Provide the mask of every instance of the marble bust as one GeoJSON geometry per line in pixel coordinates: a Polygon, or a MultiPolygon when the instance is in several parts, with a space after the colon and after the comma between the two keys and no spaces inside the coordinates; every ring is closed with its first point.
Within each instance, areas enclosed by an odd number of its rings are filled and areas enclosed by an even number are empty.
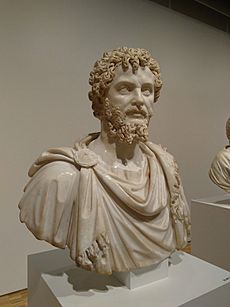
{"type": "Polygon", "coordinates": [[[226,133],[229,143],[229,144],[224,147],[223,149],[218,152],[213,161],[209,172],[209,176],[212,181],[221,188],[228,193],[230,193],[230,118],[227,120],[226,127],[226,133]]]}
{"type": "Polygon", "coordinates": [[[148,125],[153,112],[153,104],[158,100],[162,84],[158,62],[145,49],[123,47],[104,53],[102,58],[96,62],[90,76],[89,82],[92,88],[89,94],[94,114],[101,122],[101,132],[91,133],[71,147],[54,148],[42,153],[29,170],[30,181],[26,186],[20,204],[20,218],[37,239],[44,240],[59,248],[69,247],[71,257],[79,267],[103,274],[112,274],[112,272],[124,272],[158,263],[169,257],[174,250],[185,247],[190,229],[190,214],[174,157],[160,146],[148,141],[148,125]]]}

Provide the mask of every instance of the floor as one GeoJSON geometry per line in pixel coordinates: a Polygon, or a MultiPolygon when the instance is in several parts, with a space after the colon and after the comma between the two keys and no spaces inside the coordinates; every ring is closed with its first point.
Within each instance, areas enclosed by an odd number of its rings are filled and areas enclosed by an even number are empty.
{"type": "MultiPolygon", "coordinates": [[[[0,306],[3,307],[27,307],[27,289],[25,289],[19,291],[4,295],[5,296],[0,296],[0,306]]],[[[189,244],[184,250],[185,252],[190,253],[191,253],[191,244],[189,244]]]]}
{"type": "Polygon", "coordinates": [[[15,292],[2,296],[0,296],[0,306],[3,307],[14,307],[26,307],[27,305],[27,290],[25,289],[23,290],[22,290],[15,292]]]}

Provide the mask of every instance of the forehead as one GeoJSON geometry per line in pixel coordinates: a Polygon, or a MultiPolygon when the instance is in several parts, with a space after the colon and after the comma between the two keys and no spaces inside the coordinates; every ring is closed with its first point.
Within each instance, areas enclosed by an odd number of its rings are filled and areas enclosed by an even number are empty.
{"type": "Polygon", "coordinates": [[[148,66],[142,67],[138,67],[138,68],[134,73],[131,66],[131,64],[128,69],[129,70],[124,71],[122,68],[122,66],[118,66],[115,70],[115,75],[112,82],[110,86],[121,82],[131,82],[143,84],[146,83],[154,84],[155,78],[154,74],[151,71],[148,66]]]}

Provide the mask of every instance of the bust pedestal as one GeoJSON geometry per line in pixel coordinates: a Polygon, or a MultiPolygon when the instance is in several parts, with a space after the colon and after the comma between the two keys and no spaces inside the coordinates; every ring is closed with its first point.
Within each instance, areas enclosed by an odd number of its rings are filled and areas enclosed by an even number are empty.
{"type": "Polygon", "coordinates": [[[53,250],[51,251],[28,256],[29,296],[29,307],[36,307],[47,306],[58,307],[62,306],[67,307],[99,307],[106,306],[115,307],[119,306],[134,307],[176,307],[180,306],[187,307],[201,306],[218,307],[230,306],[230,273],[188,254],[180,252],[174,253],[170,259],[168,273],[168,277],[131,291],[112,276],[105,276],[90,272],[77,268],[68,255],[68,251],[62,250],[53,250]]]}
{"type": "Polygon", "coordinates": [[[114,271],[113,276],[117,279],[128,288],[131,290],[134,289],[144,286],[168,277],[168,259],[165,259],[165,260],[158,264],[153,265],[143,268],[134,270],[130,272],[115,272],[114,271]]]}
{"type": "Polygon", "coordinates": [[[223,195],[195,200],[192,201],[191,214],[192,212],[192,254],[198,257],[223,268],[230,271],[230,236],[229,232],[230,214],[230,194],[225,194],[227,195],[223,195]]]}

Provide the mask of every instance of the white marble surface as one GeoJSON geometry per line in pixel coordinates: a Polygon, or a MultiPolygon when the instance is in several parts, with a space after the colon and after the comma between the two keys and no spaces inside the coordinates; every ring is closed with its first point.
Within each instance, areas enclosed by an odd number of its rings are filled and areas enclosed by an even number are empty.
{"type": "Polygon", "coordinates": [[[95,64],[90,74],[89,82],[92,87],[89,95],[95,116],[101,121],[101,131],[90,134],[79,141],[72,147],[52,148],[41,154],[30,168],[28,173],[31,178],[26,186],[19,205],[20,219],[38,240],[44,240],[57,247],[64,248],[68,246],[70,250],[70,255],[77,265],[87,270],[109,275],[113,272],[126,272],[159,263],[167,258],[176,249],[181,249],[186,246],[190,232],[190,213],[183,189],[176,160],[165,148],[148,141],[148,130],[150,119],[153,114],[153,104],[158,100],[162,84],[159,65],[146,49],[121,47],[105,53],[95,64]]]}
{"type": "Polygon", "coordinates": [[[227,145],[221,150],[217,153],[212,162],[209,174],[210,179],[218,186],[226,192],[230,194],[230,117],[227,121],[226,126],[226,135],[228,139],[229,143],[228,145],[227,145]]]}
{"type": "Polygon", "coordinates": [[[153,283],[163,279],[168,278],[168,266],[169,260],[167,257],[166,259],[159,263],[154,265],[149,266],[144,268],[138,269],[128,272],[113,272],[113,277],[114,277],[124,285],[131,290],[133,290],[153,283]]]}

